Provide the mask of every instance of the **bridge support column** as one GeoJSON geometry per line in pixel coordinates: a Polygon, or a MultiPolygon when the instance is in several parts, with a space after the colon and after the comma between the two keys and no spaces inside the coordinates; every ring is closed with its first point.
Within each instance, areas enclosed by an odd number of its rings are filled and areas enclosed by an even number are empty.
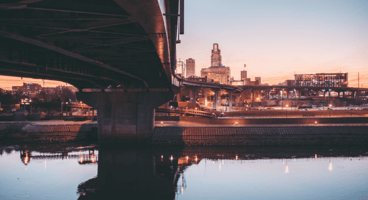
{"type": "Polygon", "coordinates": [[[219,90],[215,90],[214,93],[215,91],[214,105],[214,109],[217,110],[218,104],[218,100],[219,90]]]}
{"type": "Polygon", "coordinates": [[[196,103],[196,89],[191,89],[190,92],[190,103],[196,103]]]}
{"type": "Polygon", "coordinates": [[[208,90],[204,88],[203,90],[204,96],[204,105],[207,106],[207,100],[208,96],[207,95],[208,90]]]}
{"type": "Polygon", "coordinates": [[[81,100],[88,105],[98,109],[98,137],[100,141],[131,141],[146,140],[151,136],[154,126],[155,108],[167,102],[173,98],[173,92],[87,92],[78,92],[77,94],[78,100],[81,100]]]}
{"type": "Polygon", "coordinates": [[[251,90],[251,100],[252,104],[251,102],[251,107],[255,106],[254,105],[254,92],[255,91],[251,90]]]}
{"type": "Polygon", "coordinates": [[[238,107],[239,107],[239,94],[236,94],[235,97],[235,106],[238,107]]]}
{"type": "Polygon", "coordinates": [[[229,106],[231,112],[233,105],[233,103],[232,105],[233,97],[233,92],[232,91],[228,93],[230,94],[229,98],[229,106]]]}

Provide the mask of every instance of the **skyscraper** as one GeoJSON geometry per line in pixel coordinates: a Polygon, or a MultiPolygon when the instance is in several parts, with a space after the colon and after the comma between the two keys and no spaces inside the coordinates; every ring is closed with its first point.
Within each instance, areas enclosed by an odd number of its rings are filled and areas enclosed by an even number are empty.
{"type": "Polygon", "coordinates": [[[245,81],[245,80],[247,77],[247,71],[243,70],[242,72],[241,70],[241,80],[245,81]]]}
{"type": "Polygon", "coordinates": [[[186,78],[188,78],[192,76],[195,76],[195,60],[191,58],[187,59],[186,60],[186,78]]]}
{"type": "Polygon", "coordinates": [[[216,43],[213,44],[213,49],[211,52],[211,66],[208,68],[202,68],[201,71],[201,77],[203,78],[207,77],[207,81],[212,82],[214,82],[222,84],[230,84],[230,67],[226,67],[222,65],[221,60],[221,50],[219,49],[219,45],[216,43]]]}
{"type": "Polygon", "coordinates": [[[213,44],[213,49],[211,55],[211,67],[214,66],[222,66],[221,59],[221,50],[219,49],[219,45],[216,43],[213,44]]]}

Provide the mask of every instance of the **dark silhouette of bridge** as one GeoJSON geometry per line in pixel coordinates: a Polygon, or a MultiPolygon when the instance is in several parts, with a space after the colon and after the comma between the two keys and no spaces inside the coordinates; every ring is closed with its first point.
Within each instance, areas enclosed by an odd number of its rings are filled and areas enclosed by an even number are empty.
{"type": "Polygon", "coordinates": [[[146,139],[151,134],[154,123],[154,108],[169,101],[173,98],[172,85],[178,81],[173,73],[176,62],[176,46],[178,30],[178,21],[181,20],[181,26],[180,33],[183,33],[184,0],[137,0],[133,1],[125,0],[67,0],[63,1],[43,0],[30,1],[16,0],[14,1],[1,1],[0,6],[0,74],[4,75],[58,80],[70,83],[79,89],[78,99],[93,107],[98,109],[98,118],[100,139],[112,140],[121,139],[146,139]]]}

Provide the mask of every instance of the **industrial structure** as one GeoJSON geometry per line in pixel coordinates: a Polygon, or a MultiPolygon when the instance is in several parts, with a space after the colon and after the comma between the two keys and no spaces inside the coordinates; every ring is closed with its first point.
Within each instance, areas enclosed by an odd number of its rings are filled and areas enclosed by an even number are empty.
{"type": "Polygon", "coordinates": [[[303,86],[322,87],[347,87],[348,85],[348,73],[318,73],[314,74],[295,74],[295,86],[303,86]]]}

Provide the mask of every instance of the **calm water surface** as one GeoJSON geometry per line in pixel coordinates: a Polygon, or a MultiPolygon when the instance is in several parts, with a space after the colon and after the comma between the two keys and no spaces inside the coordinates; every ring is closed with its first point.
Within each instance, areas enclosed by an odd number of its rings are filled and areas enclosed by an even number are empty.
{"type": "Polygon", "coordinates": [[[368,199],[368,148],[343,146],[335,147],[143,147],[100,146],[87,144],[60,144],[56,145],[0,145],[0,200],[13,199],[178,199],[182,200],[191,199],[344,199],[368,199]]]}

